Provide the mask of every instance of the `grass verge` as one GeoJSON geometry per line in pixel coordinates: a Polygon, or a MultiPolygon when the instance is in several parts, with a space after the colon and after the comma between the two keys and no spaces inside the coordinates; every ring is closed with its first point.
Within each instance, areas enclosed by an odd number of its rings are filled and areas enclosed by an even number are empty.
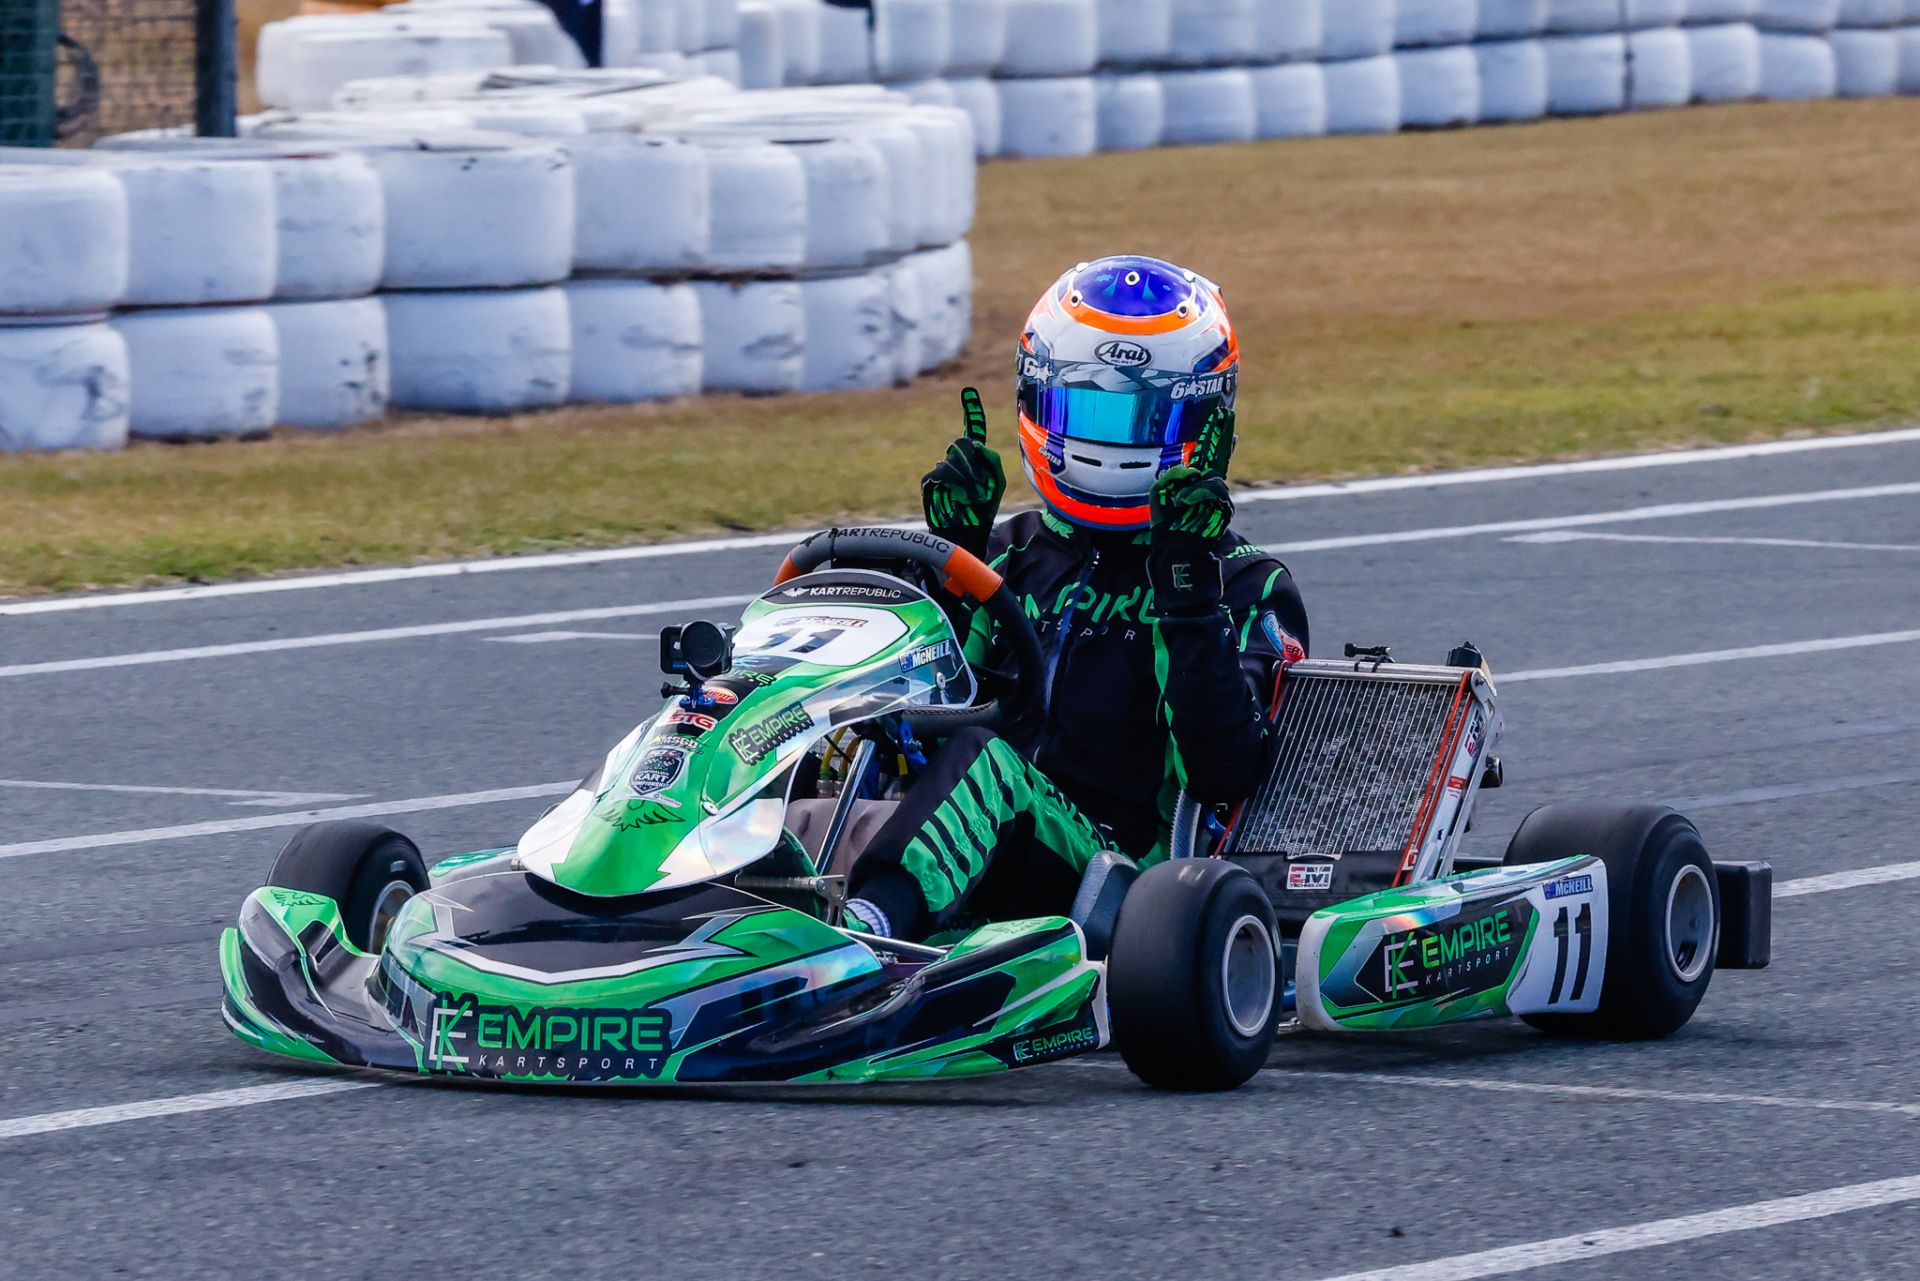
{"type": "Polygon", "coordinates": [[[1920,222],[1909,176],[1920,157],[1920,100],[1742,106],[1500,129],[1181,150],[985,167],[976,235],[976,326],[971,354],[955,367],[898,392],[753,400],[728,396],[642,407],[580,407],[495,421],[399,414],[390,424],[329,437],[282,433],[263,441],[0,459],[0,593],[227,577],[303,568],[535,550],[911,511],[918,477],[956,428],[957,388],[972,381],[986,389],[998,443],[1010,447],[1010,344],[1032,298],[1065,265],[1109,251],[1166,255],[1222,280],[1243,338],[1244,364],[1238,479],[1287,481],[1883,426],[1920,412],[1920,222]]]}

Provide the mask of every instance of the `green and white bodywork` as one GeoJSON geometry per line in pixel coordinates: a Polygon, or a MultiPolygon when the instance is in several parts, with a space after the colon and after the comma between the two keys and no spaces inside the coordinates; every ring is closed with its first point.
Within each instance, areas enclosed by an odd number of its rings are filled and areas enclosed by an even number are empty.
{"type": "Polygon", "coordinates": [[[614,747],[581,787],[536,822],[514,846],[446,859],[433,867],[428,885],[403,903],[373,951],[353,946],[333,898],[273,885],[253,892],[221,942],[225,1020],[240,1038],[269,1051],[309,1060],[523,1083],[809,1082],[939,1077],[996,1071],[1094,1049],[1108,1041],[1103,964],[1088,960],[1081,928],[1062,916],[984,925],[942,949],[890,942],[835,927],[825,900],[816,911],[752,894],[728,881],[772,856],[806,864],[782,869],[797,882],[820,872],[781,836],[797,763],[832,731],[913,708],[966,705],[974,682],[946,613],[922,591],[888,574],[836,569],[791,579],[751,603],[733,640],[731,668],[668,703],[614,747]]]}

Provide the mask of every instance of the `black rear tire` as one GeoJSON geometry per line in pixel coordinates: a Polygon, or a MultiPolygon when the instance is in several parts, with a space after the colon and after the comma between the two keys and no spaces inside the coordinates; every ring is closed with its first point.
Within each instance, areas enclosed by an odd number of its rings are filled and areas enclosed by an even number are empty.
{"type": "Polygon", "coordinates": [[[363,952],[378,951],[390,922],[406,899],[428,887],[428,877],[423,858],[412,840],[382,825],[358,820],[337,820],[310,825],[297,831],[276,859],[266,883],[322,895],[338,903],[348,942],[363,952]]]}
{"type": "Polygon", "coordinates": [[[1527,1024],[1553,1035],[1582,1038],[1655,1039],[1670,1035],[1690,1019],[1711,981],[1718,944],[1720,905],[1716,875],[1696,826],[1678,812],[1662,806],[1586,802],[1543,806],[1532,811],[1518,827],[1502,860],[1505,865],[1540,863],[1579,854],[1596,855],[1606,866],[1608,888],[1608,944],[1599,1006],[1592,1014],[1523,1014],[1527,1024]]]}
{"type": "Polygon", "coordinates": [[[1255,878],[1236,864],[1210,859],[1181,859],[1162,863],[1142,873],[1122,900],[1108,964],[1108,990],[1113,1039],[1128,1067],[1146,1083],[1173,1091],[1231,1090],[1249,1080],[1265,1063],[1274,1041],[1283,983],[1273,910],[1255,878]]]}

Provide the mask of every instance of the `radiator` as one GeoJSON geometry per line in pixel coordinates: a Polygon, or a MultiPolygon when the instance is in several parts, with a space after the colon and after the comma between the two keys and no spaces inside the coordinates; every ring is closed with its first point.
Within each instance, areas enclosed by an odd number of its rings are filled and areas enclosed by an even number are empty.
{"type": "Polygon", "coordinates": [[[1483,669],[1322,660],[1297,663],[1285,670],[1274,715],[1276,747],[1270,774],[1229,825],[1224,852],[1260,878],[1289,934],[1317,908],[1394,886],[1446,875],[1501,729],[1492,683],[1483,669]]]}

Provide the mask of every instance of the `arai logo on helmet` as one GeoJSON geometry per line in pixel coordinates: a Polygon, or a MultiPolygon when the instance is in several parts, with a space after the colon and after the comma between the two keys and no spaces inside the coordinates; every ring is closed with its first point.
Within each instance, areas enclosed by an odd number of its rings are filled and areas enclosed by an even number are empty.
{"type": "Polygon", "coordinates": [[[1152,358],[1150,351],[1142,345],[1122,340],[1113,340],[1101,344],[1095,351],[1096,358],[1107,364],[1118,367],[1137,367],[1149,364],[1152,358]]]}

